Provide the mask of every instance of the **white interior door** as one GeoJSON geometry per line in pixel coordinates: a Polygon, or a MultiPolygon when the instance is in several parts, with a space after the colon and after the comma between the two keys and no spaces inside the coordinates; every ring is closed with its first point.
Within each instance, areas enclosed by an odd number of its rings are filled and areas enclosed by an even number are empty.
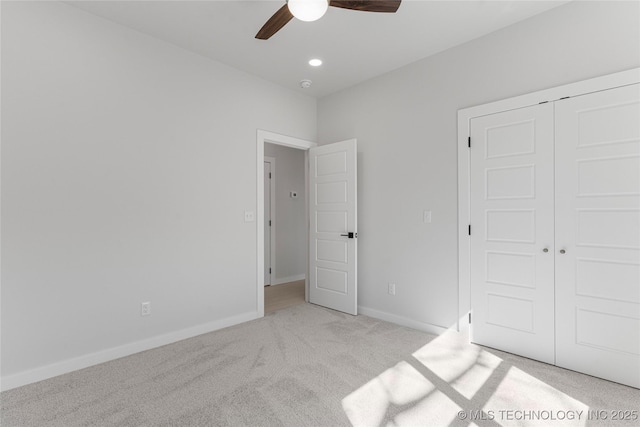
{"type": "Polygon", "coordinates": [[[471,234],[470,238],[471,306],[472,315],[471,340],[476,343],[521,355],[548,363],[554,363],[554,243],[553,154],[553,104],[542,104],[471,119],[470,178],[471,234]]]}
{"type": "Polygon", "coordinates": [[[309,149],[309,205],[310,227],[309,270],[310,274],[309,293],[309,302],[357,316],[357,143],[354,139],[309,149]]]}
{"type": "Polygon", "coordinates": [[[271,195],[271,163],[266,161],[264,163],[264,256],[265,260],[264,265],[264,272],[265,276],[264,281],[265,286],[271,284],[272,269],[271,262],[271,229],[272,231],[271,222],[272,221],[271,214],[271,202],[272,204],[271,195]]]}
{"type": "Polygon", "coordinates": [[[556,267],[557,365],[640,388],[640,123],[639,84],[571,98],[556,102],[556,267]]]}

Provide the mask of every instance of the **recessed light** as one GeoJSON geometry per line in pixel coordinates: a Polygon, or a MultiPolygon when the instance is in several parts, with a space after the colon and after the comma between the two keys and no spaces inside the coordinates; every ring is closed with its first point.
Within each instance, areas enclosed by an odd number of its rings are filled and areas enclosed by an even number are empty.
{"type": "Polygon", "coordinates": [[[314,59],[309,60],[309,65],[316,67],[322,65],[322,60],[316,58],[314,59]]]}

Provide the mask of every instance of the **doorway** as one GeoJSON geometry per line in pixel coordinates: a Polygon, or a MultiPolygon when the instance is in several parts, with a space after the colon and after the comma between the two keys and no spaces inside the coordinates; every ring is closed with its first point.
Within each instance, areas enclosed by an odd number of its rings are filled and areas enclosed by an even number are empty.
{"type": "MultiPolygon", "coordinates": [[[[257,285],[256,296],[256,310],[259,317],[264,317],[265,255],[265,178],[264,172],[265,143],[297,149],[305,151],[304,160],[305,169],[304,176],[304,188],[308,188],[308,172],[307,168],[308,160],[307,150],[318,145],[313,142],[270,132],[258,130],[256,142],[257,160],[256,166],[257,174],[257,198],[256,202],[257,208],[256,216],[257,222],[257,262],[256,281],[257,285]]],[[[308,233],[303,233],[304,244],[305,274],[305,301],[308,301],[308,237],[308,233]]],[[[308,218],[308,208],[305,202],[305,214],[304,218],[308,218]]]]}
{"type": "Polygon", "coordinates": [[[265,207],[264,211],[265,235],[265,285],[277,286],[287,283],[304,280],[306,275],[306,241],[304,237],[307,233],[306,218],[305,157],[305,152],[294,148],[265,143],[265,207]]]}
{"type": "Polygon", "coordinates": [[[357,139],[352,139],[319,146],[312,142],[259,130],[257,134],[256,162],[257,180],[257,234],[256,309],[258,317],[264,317],[264,204],[264,165],[265,143],[269,143],[304,150],[305,181],[304,188],[309,190],[308,197],[309,203],[305,203],[306,234],[306,245],[302,251],[305,255],[305,301],[357,316],[357,139]]]}
{"type": "Polygon", "coordinates": [[[307,201],[305,183],[305,151],[297,149],[265,142],[265,168],[264,175],[265,207],[264,211],[265,237],[265,314],[280,309],[305,302],[306,255],[307,247],[306,205],[307,201]]]}

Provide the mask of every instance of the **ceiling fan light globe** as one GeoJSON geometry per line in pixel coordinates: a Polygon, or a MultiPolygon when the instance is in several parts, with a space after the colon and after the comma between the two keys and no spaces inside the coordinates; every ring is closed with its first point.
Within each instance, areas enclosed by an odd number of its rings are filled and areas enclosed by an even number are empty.
{"type": "Polygon", "coordinates": [[[328,0],[288,0],[288,7],[293,16],[300,20],[309,22],[320,19],[326,12],[328,8],[328,0]]]}

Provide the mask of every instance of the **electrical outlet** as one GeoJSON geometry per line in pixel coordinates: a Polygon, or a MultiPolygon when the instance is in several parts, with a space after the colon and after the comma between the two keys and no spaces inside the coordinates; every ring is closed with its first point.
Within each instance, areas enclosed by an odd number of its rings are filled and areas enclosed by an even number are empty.
{"type": "Polygon", "coordinates": [[[423,213],[423,222],[426,223],[431,223],[432,219],[432,215],[430,210],[425,210],[423,213]]]}
{"type": "Polygon", "coordinates": [[[251,222],[255,221],[255,215],[254,211],[245,211],[244,214],[244,218],[245,222],[251,222]]]}
{"type": "Polygon", "coordinates": [[[141,304],[141,316],[147,316],[151,314],[151,309],[150,302],[144,302],[142,303],[141,304]]]}
{"type": "Polygon", "coordinates": [[[388,293],[395,296],[396,292],[396,284],[392,283],[388,283],[388,293]]]}

